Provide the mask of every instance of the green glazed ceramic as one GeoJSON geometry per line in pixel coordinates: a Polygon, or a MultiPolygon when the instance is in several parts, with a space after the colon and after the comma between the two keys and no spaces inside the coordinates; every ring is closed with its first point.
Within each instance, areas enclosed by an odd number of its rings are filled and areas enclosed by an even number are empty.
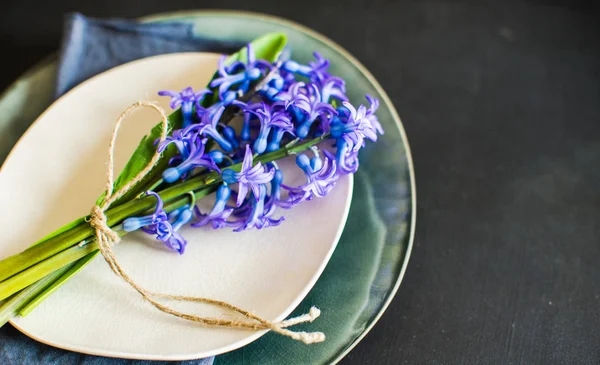
{"type": "MultiPolygon", "coordinates": [[[[353,104],[365,103],[364,95],[369,94],[380,99],[381,105],[377,113],[385,132],[380,141],[365,148],[360,156],[361,167],[356,175],[351,207],[347,223],[336,250],[324,272],[310,293],[296,310],[295,314],[306,313],[313,303],[321,309],[323,315],[306,329],[323,331],[327,336],[327,342],[307,346],[280,336],[268,334],[247,346],[216,358],[215,365],[270,364],[335,364],[362,339],[383,313],[399,287],[409,259],[414,235],[416,199],[413,168],[408,143],[400,120],[390,100],[374,77],[350,54],[332,41],[309,29],[286,20],[260,14],[233,12],[200,11],[151,16],[146,21],[181,21],[194,23],[197,36],[226,41],[248,42],[262,34],[275,31],[285,32],[288,36],[294,60],[305,62],[312,58],[312,52],[317,51],[331,61],[331,73],[343,77],[347,82],[347,92],[353,104]]],[[[11,148],[34,120],[52,103],[57,61],[51,57],[21,76],[0,98],[0,163],[4,160],[11,148]]]]}

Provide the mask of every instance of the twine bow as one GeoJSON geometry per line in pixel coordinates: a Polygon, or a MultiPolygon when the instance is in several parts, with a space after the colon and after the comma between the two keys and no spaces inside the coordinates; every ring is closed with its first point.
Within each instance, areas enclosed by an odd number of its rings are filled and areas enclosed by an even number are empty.
{"type": "Polygon", "coordinates": [[[325,341],[325,335],[321,332],[297,332],[291,331],[285,328],[301,323],[311,322],[320,315],[320,310],[313,306],[308,313],[291,319],[278,322],[271,322],[226,302],[206,298],[156,293],[150,291],[140,286],[129,276],[125,272],[119,263],[112,249],[112,245],[120,241],[119,235],[108,226],[105,212],[111,204],[126,193],[146,176],[159,161],[160,153],[156,152],[146,167],[125,185],[114,192],[114,154],[116,138],[121,124],[126,117],[136,110],[145,107],[150,107],[157,111],[162,117],[162,127],[160,142],[166,140],[168,129],[168,118],[163,109],[154,102],[148,101],[139,101],[128,108],[121,114],[115,124],[108,151],[109,155],[107,174],[106,194],[102,203],[93,207],[90,214],[89,225],[94,228],[99,249],[112,271],[126,282],[146,300],[159,310],[177,317],[207,326],[245,329],[250,330],[271,330],[277,333],[308,344],[325,341]],[[157,298],[210,304],[234,311],[244,316],[245,320],[230,320],[218,318],[198,316],[181,312],[159,302],[157,298]]]}

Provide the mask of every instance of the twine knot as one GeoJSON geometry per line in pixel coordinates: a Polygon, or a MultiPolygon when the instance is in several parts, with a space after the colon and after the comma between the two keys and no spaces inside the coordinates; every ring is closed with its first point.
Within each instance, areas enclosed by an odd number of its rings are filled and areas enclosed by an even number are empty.
{"type": "Polygon", "coordinates": [[[120,239],[119,235],[108,226],[107,222],[107,218],[103,210],[98,206],[94,206],[91,211],[89,219],[89,225],[95,229],[97,234],[100,233],[104,235],[106,240],[110,241],[112,243],[119,243],[120,239]]]}
{"type": "Polygon", "coordinates": [[[294,332],[285,328],[301,323],[314,321],[320,314],[320,310],[313,306],[308,313],[300,316],[279,322],[271,322],[226,302],[206,298],[154,293],[140,286],[130,277],[126,273],[118,262],[111,246],[120,241],[119,235],[109,227],[105,212],[111,204],[130,190],[146,176],[158,163],[161,154],[157,151],[146,167],[125,185],[114,191],[114,150],[119,128],[124,119],[132,112],[142,107],[151,107],[161,114],[162,120],[162,129],[159,143],[166,139],[168,128],[168,118],[163,109],[154,102],[146,101],[139,101],[125,110],[116,121],[109,147],[106,192],[102,203],[92,207],[88,222],[94,228],[99,249],[112,271],[126,282],[151,304],[160,311],[187,320],[199,323],[206,326],[213,326],[251,330],[271,330],[277,333],[308,344],[325,341],[325,335],[321,332],[294,332]],[[218,318],[204,317],[180,312],[159,302],[157,298],[194,302],[214,305],[234,311],[244,316],[247,320],[227,320],[218,318]]]}

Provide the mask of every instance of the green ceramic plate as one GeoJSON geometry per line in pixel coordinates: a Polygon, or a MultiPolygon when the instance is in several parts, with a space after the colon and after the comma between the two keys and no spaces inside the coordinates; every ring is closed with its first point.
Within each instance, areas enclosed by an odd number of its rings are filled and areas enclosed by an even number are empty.
{"type": "MultiPolygon", "coordinates": [[[[382,314],[398,289],[408,262],[414,234],[416,200],[413,168],[408,143],[400,120],[388,97],[374,78],[354,57],[326,37],[290,21],[259,14],[211,11],[207,12],[191,12],[151,16],[148,21],[163,21],[174,20],[194,23],[197,36],[222,40],[247,42],[264,33],[276,31],[284,32],[288,35],[294,59],[303,62],[310,60],[314,50],[331,60],[331,73],[342,76],[347,82],[348,95],[353,103],[363,103],[365,93],[380,98],[381,106],[377,114],[386,132],[378,143],[369,145],[360,156],[361,167],[356,176],[351,208],[345,229],[337,248],[324,272],[310,293],[296,310],[298,314],[306,312],[313,303],[322,310],[322,317],[310,326],[311,330],[317,329],[326,333],[328,338],[325,343],[307,346],[270,333],[246,347],[218,357],[215,365],[234,364],[325,364],[336,363],[362,339],[382,314]]],[[[55,58],[44,61],[17,80],[0,98],[0,164],[28,126],[51,104],[56,71],[55,58]]]]}

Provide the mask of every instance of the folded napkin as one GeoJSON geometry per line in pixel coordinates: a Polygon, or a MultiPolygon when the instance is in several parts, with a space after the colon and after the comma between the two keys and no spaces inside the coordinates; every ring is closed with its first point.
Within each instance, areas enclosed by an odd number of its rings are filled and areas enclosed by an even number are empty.
{"type": "Polygon", "coordinates": [[[56,87],[56,97],[60,96],[78,84],[95,75],[121,64],[146,57],[162,54],[181,52],[203,51],[221,53],[233,53],[244,45],[240,43],[231,43],[193,37],[193,24],[166,22],[156,23],[141,23],[133,21],[116,19],[104,20],[88,18],[80,14],[69,14],[65,21],[64,36],[60,55],[56,87]]]}
{"type": "MultiPolygon", "coordinates": [[[[193,24],[179,23],[142,23],[126,20],[104,20],[88,18],[80,14],[71,14],[66,17],[63,41],[59,61],[56,88],[56,97],[60,96],[81,82],[97,74],[124,63],[149,56],[168,53],[196,51],[205,51],[221,53],[231,53],[241,48],[243,44],[226,43],[208,39],[193,37],[193,24]]],[[[175,362],[157,362],[137,361],[90,356],[58,349],[36,342],[21,334],[11,326],[7,325],[0,329],[0,364],[105,365],[140,365],[179,364],[175,362]]],[[[181,362],[180,365],[213,365],[214,358],[181,362]]]]}

